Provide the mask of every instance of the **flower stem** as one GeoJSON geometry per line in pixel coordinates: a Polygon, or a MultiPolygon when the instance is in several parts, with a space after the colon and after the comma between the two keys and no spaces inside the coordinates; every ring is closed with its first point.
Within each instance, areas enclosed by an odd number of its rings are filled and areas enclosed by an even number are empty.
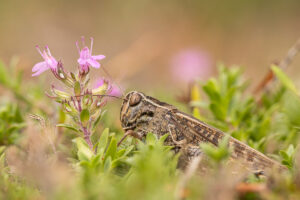
{"type": "Polygon", "coordinates": [[[93,151],[93,145],[91,141],[90,135],[91,135],[89,130],[85,127],[82,127],[83,132],[84,134],[84,138],[87,143],[92,151],[93,151]]]}
{"type": "MultiPolygon", "coordinates": [[[[87,126],[83,125],[83,124],[80,120],[79,124],[80,123],[81,128],[84,135],[84,139],[87,143],[88,144],[90,149],[91,149],[92,152],[93,150],[93,145],[91,141],[91,133],[89,129],[88,130],[87,126]]],[[[82,100],[83,97],[81,96],[82,88],[80,84],[80,96],[78,97],[76,97],[76,93],[74,94],[75,96],[76,101],[77,99],[77,106],[76,108],[79,114],[79,120],[80,118],[80,114],[82,110],[82,104],[81,106],[82,100]]],[[[76,105],[74,100],[73,99],[74,106],[76,105]]]]}

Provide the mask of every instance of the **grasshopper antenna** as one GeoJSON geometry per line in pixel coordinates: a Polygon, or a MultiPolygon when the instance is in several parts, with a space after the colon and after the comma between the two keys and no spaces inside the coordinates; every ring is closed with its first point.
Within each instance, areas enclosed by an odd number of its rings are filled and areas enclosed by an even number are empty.
{"type": "Polygon", "coordinates": [[[112,78],[111,76],[106,69],[102,66],[102,69],[104,72],[108,77],[111,82],[118,87],[118,88],[121,92],[122,93],[122,97],[124,97],[125,92],[124,91],[120,86],[120,85],[115,82],[112,78]]]}
{"type": "Polygon", "coordinates": [[[91,95],[92,96],[103,97],[107,97],[116,98],[121,100],[125,100],[125,98],[112,95],[105,94],[101,95],[86,94],[81,94],[83,95],[76,95],[73,97],[79,97],[91,95]]]}
{"type": "Polygon", "coordinates": [[[111,95],[104,94],[106,95],[91,95],[94,96],[106,97],[110,97],[115,98],[122,100],[125,100],[125,98],[111,95]]]}

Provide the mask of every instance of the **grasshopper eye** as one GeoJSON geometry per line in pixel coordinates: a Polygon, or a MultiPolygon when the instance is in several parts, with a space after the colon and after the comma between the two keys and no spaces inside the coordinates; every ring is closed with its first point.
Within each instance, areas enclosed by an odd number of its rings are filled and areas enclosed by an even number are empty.
{"type": "Polygon", "coordinates": [[[141,100],[141,96],[140,95],[135,93],[135,94],[132,95],[129,101],[129,105],[131,106],[134,106],[138,104],[141,100]]]}

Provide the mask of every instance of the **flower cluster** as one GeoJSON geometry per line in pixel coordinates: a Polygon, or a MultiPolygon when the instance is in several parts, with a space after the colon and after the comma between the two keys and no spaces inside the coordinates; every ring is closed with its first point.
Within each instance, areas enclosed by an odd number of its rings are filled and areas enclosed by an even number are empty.
{"type": "Polygon", "coordinates": [[[92,55],[93,42],[93,38],[91,38],[91,44],[90,48],[86,46],[84,38],[82,36],[82,43],[83,47],[81,50],[77,41],[76,44],[79,54],[78,65],[78,73],[68,72],[64,69],[62,62],[56,60],[52,55],[47,45],[43,51],[43,53],[37,45],[38,51],[45,60],[34,65],[32,69],[32,76],[37,76],[49,69],[50,69],[54,76],[63,83],[67,90],[65,91],[58,89],[52,85],[51,90],[53,95],[47,95],[62,105],[65,112],[71,116],[75,123],[71,126],[75,130],[82,133],[84,138],[92,150],[94,148],[90,138],[92,133],[92,131],[101,115],[103,107],[106,103],[106,98],[103,98],[108,95],[113,96],[120,96],[121,94],[120,90],[104,78],[99,79],[95,87],[91,89],[88,88],[90,67],[96,68],[100,68],[99,60],[105,59],[105,55],[92,55]]]}
{"type": "MultiPolygon", "coordinates": [[[[79,71],[81,74],[85,74],[89,72],[89,68],[92,67],[96,68],[100,68],[101,64],[97,61],[104,59],[106,57],[103,55],[92,55],[93,42],[93,38],[89,38],[91,39],[91,43],[90,50],[85,44],[85,40],[83,36],[82,39],[83,48],[81,50],[77,41],[76,44],[80,57],[77,61],[79,65],[79,71]]],[[[49,69],[56,75],[58,74],[59,64],[59,63],[52,55],[47,45],[42,53],[38,45],[36,47],[38,51],[41,55],[45,61],[37,63],[32,69],[32,73],[33,72],[32,76],[36,76],[39,75],[45,71],[49,69]]]]}

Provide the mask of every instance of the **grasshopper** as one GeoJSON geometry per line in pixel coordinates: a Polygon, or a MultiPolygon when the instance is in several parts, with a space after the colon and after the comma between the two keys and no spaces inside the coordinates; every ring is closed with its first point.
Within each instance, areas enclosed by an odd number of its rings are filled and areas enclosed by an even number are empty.
{"type": "MultiPolygon", "coordinates": [[[[175,107],[169,104],[160,101],[154,98],[137,91],[132,91],[127,94],[122,104],[120,116],[121,123],[126,135],[130,135],[141,139],[146,136],[146,134],[150,132],[160,137],[165,134],[169,134],[165,142],[168,145],[173,146],[174,152],[181,152],[186,159],[188,161],[202,154],[199,144],[205,142],[217,146],[226,134],[218,129],[214,128],[199,120],[187,114],[180,111],[175,107]]],[[[282,170],[286,168],[277,162],[269,158],[260,152],[230,136],[228,145],[232,150],[231,159],[241,161],[242,165],[251,170],[263,172],[268,169],[275,168],[282,170]]]]}

